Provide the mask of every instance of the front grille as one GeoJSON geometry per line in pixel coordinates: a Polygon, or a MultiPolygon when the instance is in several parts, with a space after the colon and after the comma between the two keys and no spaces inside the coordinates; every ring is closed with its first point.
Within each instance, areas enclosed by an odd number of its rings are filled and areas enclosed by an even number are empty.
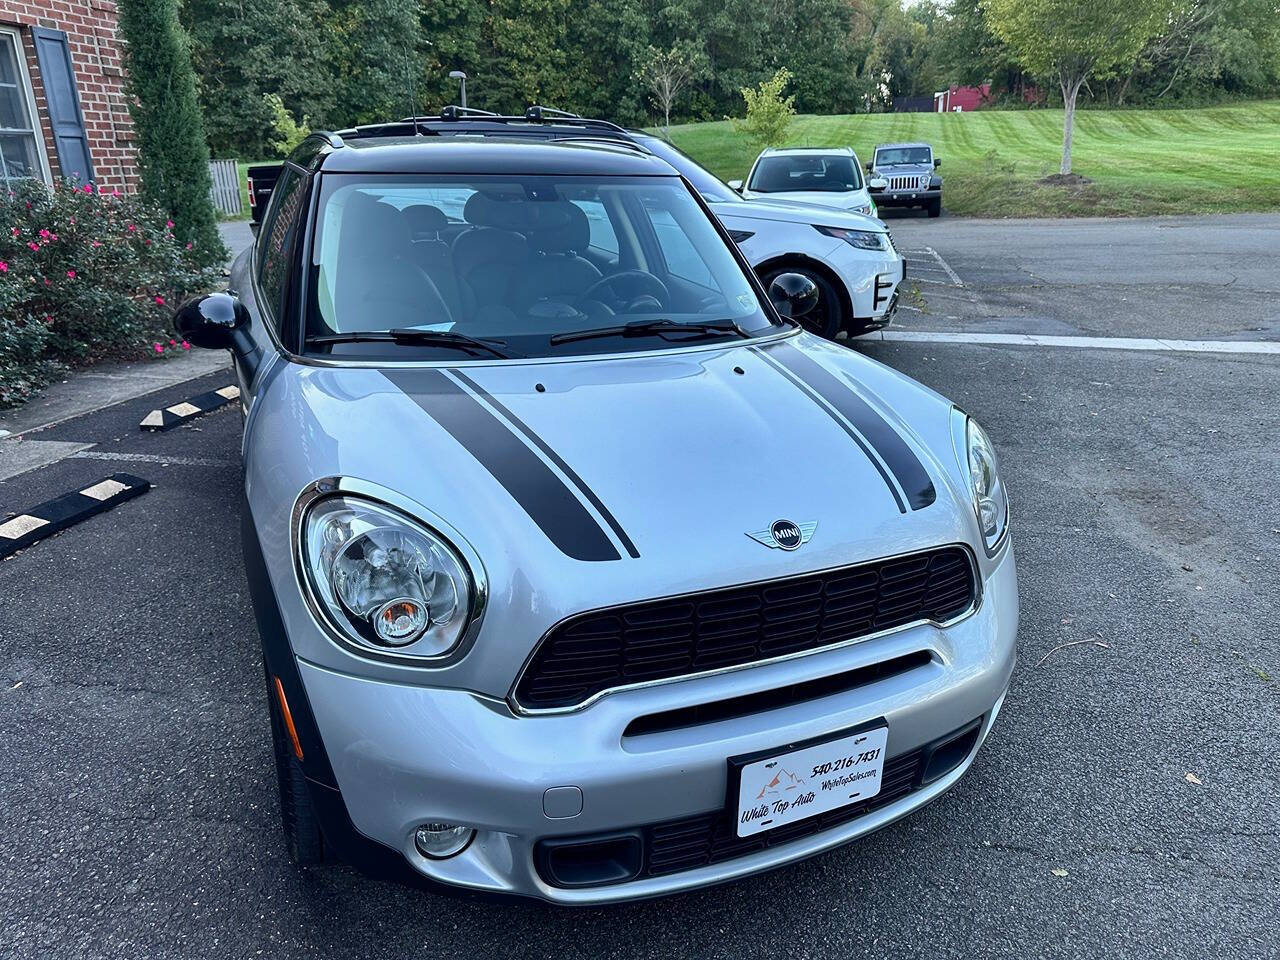
{"type": "Polygon", "coordinates": [[[928,175],[903,175],[901,176],[894,176],[889,178],[889,190],[922,190],[927,189],[930,179],[928,175]]]}
{"type": "Polygon", "coordinates": [[[835,809],[813,817],[747,837],[737,837],[734,818],[723,810],[687,818],[650,825],[643,829],[645,853],[641,877],[656,877],[730,860],[761,850],[813,835],[850,821],[912,793],[921,783],[924,747],[886,760],[882,773],[880,792],[866,801],[835,809]]]}
{"type": "Polygon", "coordinates": [[[910,555],[749,585],[725,588],[579,615],[559,624],[542,640],[515,687],[515,700],[527,710],[575,707],[604,690],[758,662],[827,646],[917,622],[947,623],[974,606],[977,588],[971,556],[963,546],[948,546],[910,555]]]}

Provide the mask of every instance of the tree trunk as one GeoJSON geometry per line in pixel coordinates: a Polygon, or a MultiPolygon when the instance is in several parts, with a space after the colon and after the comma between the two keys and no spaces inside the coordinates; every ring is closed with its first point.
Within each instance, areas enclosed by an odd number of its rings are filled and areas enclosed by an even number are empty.
{"type": "Polygon", "coordinates": [[[664,102],[664,131],[665,139],[669,142],[671,142],[670,133],[670,100],[664,102]]]}
{"type": "Polygon", "coordinates": [[[1061,82],[1061,87],[1064,98],[1064,120],[1063,147],[1060,168],[1060,174],[1066,175],[1071,173],[1071,163],[1075,107],[1080,87],[1083,83],[1084,77],[1064,78],[1061,82]]]}

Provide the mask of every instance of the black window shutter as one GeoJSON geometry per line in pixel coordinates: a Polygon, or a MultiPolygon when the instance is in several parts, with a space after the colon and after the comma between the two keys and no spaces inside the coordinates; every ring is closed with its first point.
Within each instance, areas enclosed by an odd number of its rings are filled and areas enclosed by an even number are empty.
{"type": "Polygon", "coordinates": [[[67,34],[61,31],[34,26],[32,34],[62,175],[68,178],[78,178],[81,183],[92,182],[94,176],[69,47],[67,34]]]}

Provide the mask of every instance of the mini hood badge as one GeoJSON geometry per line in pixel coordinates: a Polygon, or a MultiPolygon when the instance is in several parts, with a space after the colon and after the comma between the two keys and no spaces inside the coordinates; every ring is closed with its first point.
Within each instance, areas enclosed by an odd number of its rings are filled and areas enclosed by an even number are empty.
{"type": "Polygon", "coordinates": [[[755,532],[748,532],[748,536],[766,546],[790,551],[798,548],[810,540],[817,526],[817,521],[798,524],[788,520],[781,519],[774,522],[768,529],[755,532]]]}

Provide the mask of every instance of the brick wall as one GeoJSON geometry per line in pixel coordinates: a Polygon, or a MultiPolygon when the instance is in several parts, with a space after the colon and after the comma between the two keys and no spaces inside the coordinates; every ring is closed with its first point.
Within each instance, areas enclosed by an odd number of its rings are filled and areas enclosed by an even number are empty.
{"type": "Polygon", "coordinates": [[[133,141],[134,133],[123,90],[123,78],[115,1],[109,0],[0,0],[0,25],[19,27],[31,77],[47,154],[54,177],[61,175],[49,121],[43,86],[29,28],[35,26],[53,28],[67,33],[96,182],[104,188],[132,192],[137,188],[139,178],[133,141]]]}

